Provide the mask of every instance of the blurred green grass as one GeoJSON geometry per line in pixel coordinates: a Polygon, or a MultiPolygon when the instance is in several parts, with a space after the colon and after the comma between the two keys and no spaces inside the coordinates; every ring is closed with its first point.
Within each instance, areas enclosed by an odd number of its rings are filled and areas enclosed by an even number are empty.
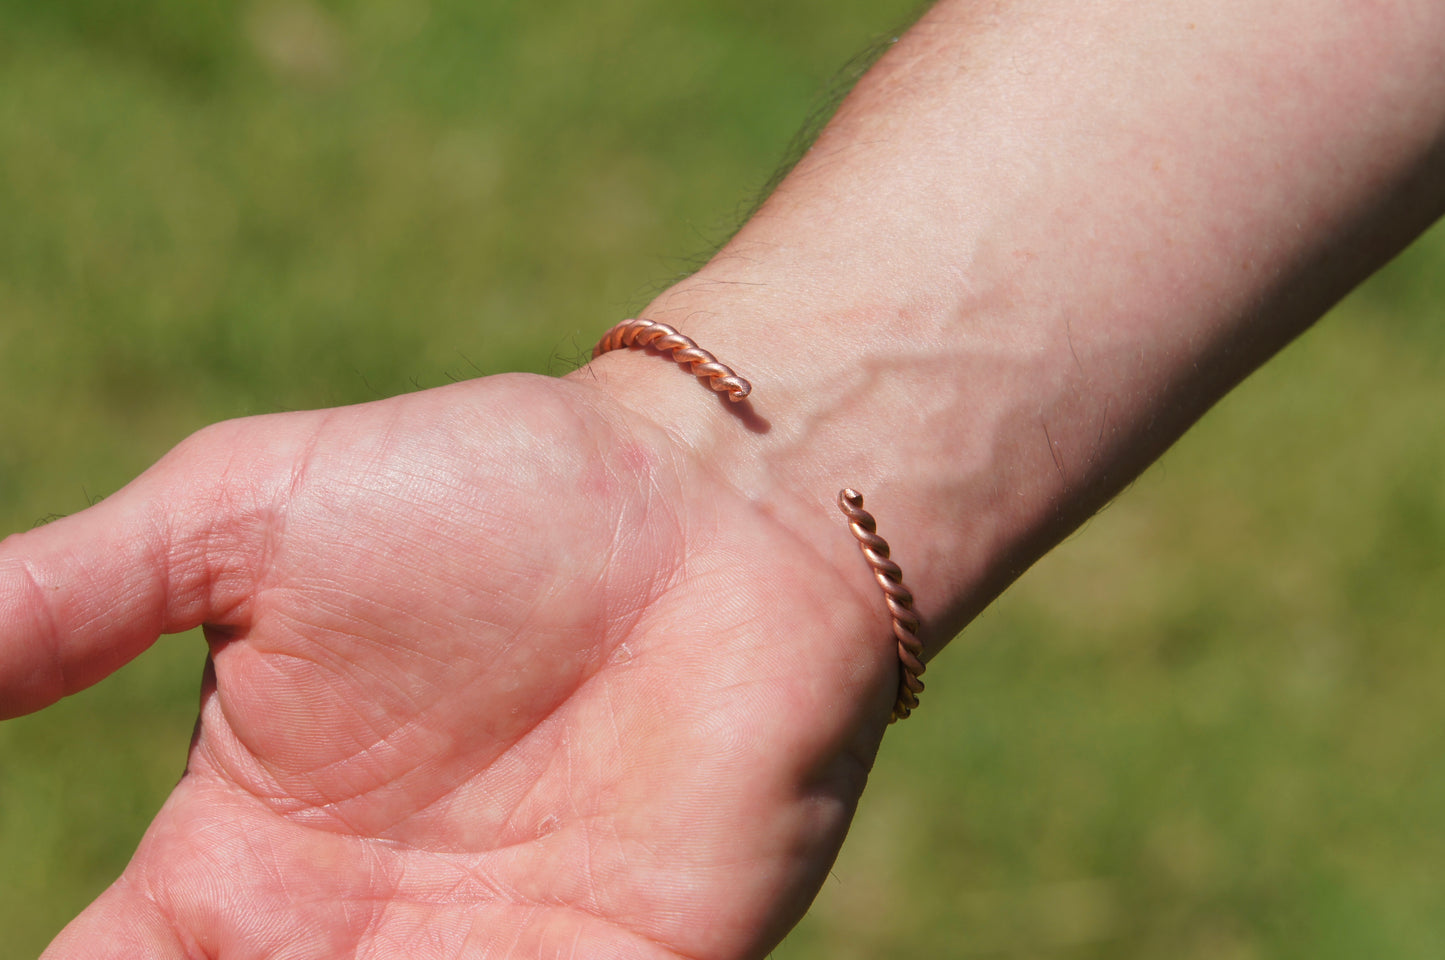
{"type": "MultiPolygon", "coordinates": [[[[20,530],[115,490],[191,430],[220,417],[351,402],[490,371],[569,369],[604,326],[635,309],[729,233],[837,68],[914,12],[913,1],[480,3],[475,0],[197,3],[181,0],[0,1],[0,531],[20,530]]],[[[1029,574],[936,663],[926,709],[889,735],[855,828],[817,905],[777,957],[1437,957],[1445,954],[1445,703],[1445,589],[1445,231],[1435,230],[1217,409],[1133,489],[1029,574]]],[[[118,872],[180,771],[193,717],[203,645],[172,637],[112,679],[41,714],[0,726],[0,958],[30,957],[118,872]]]]}

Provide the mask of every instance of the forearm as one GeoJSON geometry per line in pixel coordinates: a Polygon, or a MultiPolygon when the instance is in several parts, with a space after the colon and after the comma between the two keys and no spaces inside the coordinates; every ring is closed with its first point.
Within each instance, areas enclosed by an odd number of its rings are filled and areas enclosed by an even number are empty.
{"type": "Polygon", "coordinates": [[[867,580],[831,500],[845,483],[864,490],[918,597],[935,649],[1021,571],[1133,478],[1211,404],[1432,221],[1445,205],[1445,7],[1421,3],[1167,3],[939,4],[862,82],[814,148],[760,212],[708,266],[658,299],[643,315],[678,325],[753,381],[752,421],[721,412],[712,398],[655,361],[612,354],[594,367],[602,381],[676,431],[744,493],[867,580]]]}

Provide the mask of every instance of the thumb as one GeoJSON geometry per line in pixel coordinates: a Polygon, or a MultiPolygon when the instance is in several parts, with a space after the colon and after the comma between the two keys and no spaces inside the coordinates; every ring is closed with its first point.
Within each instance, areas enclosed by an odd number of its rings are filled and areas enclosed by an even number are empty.
{"type": "Polygon", "coordinates": [[[98,505],[43,527],[0,541],[0,720],[34,711],[102,679],[150,646],[161,635],[232,617],[254,587],[242,531],[256,529],[237,490],[246,488],[232,468],[238,449],[213,427],[188,440],[131,484],[98,505]]]}

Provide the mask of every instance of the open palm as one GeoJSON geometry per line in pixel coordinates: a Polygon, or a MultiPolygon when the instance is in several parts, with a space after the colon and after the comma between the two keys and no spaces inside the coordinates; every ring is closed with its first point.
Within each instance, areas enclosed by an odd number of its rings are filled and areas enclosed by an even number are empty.
{"type": "Polygon", "coordinates": [[[809,546],[717,480],[694,456],[584,382],[506,375],[351,408],[239,420],[202,431],[102,505],[0,545],[0,716],[29,712],[103,677],[163,634],[204,624],[211,652],[189,767],[122,877],[50,947],[49,957],[748,957],[765,951],[807,907],[841,841],[887,713],[893,666],[877,638],[879,608],[809,546]]]}

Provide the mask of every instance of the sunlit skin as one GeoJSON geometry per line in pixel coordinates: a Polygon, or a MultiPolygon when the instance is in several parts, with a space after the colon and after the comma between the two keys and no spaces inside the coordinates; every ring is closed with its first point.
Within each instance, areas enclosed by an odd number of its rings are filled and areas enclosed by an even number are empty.
{"type": "Polygon", "coordinates": [[[350,408],[226,422],[194,436],[131,485],[88,511],[0,543],[0,717],[34,711],[111,673],[162,634],[204,624],[212,653],[188,769],[119,881],[58,937],[47,957],[744,958],[764,955],[808,907],[836,853],[885,728],[899,674],[884,604],[833,501],[841,486],[862,489],[915,594],[930,655],[1035,559],[1123,487],[1203,411],[1445,210],[1445,12],[1438,0],[973,3],[945,0],[885,56],[773,198],[714,260],[652,303],[645,315],[677,325],[754,384],[735,406],[659,355],[619,350],[561,380],[505,375],[350,408]]]}
{"type": "Polygon", "coordinates": [[[508,375],[346,409],[234,421],[199,433],[131,485],[92,510],[5,542],[0,587],[9,614],[4,627],[36,638],[23,689],[5,689],[6,713],[38,708],[144,648],[154,635],[204,624],[212,655],[188,769],[122,878],[52,946],[52,956],[724,956],[754,953],[799,917],[842,837],[888,714],[896,668],[881,642],[839,649],[839,638],[879,638],[881,607],[818,551],[788,534],[588,382],[508,375]]]}

